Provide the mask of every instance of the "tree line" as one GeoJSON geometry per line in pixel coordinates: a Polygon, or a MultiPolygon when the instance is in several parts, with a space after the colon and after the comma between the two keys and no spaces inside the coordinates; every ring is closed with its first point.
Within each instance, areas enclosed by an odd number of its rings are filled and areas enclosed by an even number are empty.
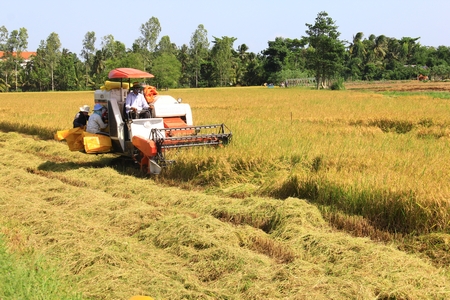
{"type": "Polygon", "coordinates": [[[110,35],[102,36],[99,50],[95,45],[98,40],[94,31],[87,32],[82,41],[82,49],[79,55],[62,47],[58,34],[53,31],[46,39],[41,41],[35,55],[26,63],[23,59],[21,53],[26,51],[28,44],[28,33],[26,27],[9,32],[5,26],[0,27],[0,51],[4,51],[0,63],[0,91],[66,91],[98,89],[105,81],[110,70],[120,67],[129,67],[148,71],[156,76],[150,83],[160,88],[239,86],[252,86],[267,83],[279,84],[287,79],[314,77],[317,88],[334,87],[330,84],[350,80],[407,80],[422,75],[438,80],[450,79],[450,46],[433,47],[420,45],[419,38],[405,37],[398,39],[382,35],[376,36],[372,34],[367,37],[361,32],[355,34],[352,41],[341,40],[336,22],[323,11],[317,14],[314,24],[306,24],[305,35],[298,38],[288,38],[278,37],[273,41],[268,41],[268,47],[259,53],[249,52],[246,43],[233,48],[236,38],[227,36],[215,37],[209,42],[206,29],[201,23],[192,34],[189,43],[178,46],[171,42],[169,35],[160,37],[161,26],[157,17],[152,17],[144,24],[140,25],[140,36],[135,40],[130,48],[110,35]]]}

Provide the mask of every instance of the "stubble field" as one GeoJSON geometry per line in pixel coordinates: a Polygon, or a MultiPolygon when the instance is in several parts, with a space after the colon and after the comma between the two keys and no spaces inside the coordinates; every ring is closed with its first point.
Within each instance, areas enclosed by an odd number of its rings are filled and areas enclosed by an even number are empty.
{"type": "MultiPolygon", "coordinates": [[[[157,177],[142,176],[134,165],[110,155],[89,155],[69,151],[65,144],[51,140],[55,131],[70,128],[73,116],[83,104],[93,105],[93,92],[0,94],[0,148],[2,188],[0,199],[0,228],[8,252],[17,254],[17,260],[44,258],[68,294],[89,299],[125,299],[137,294],[150,295],[157,299],[244,299],[278,298],[301,299],[407,299],[444,299],[450,296],[449,269],[450,219],[448,178],[450,174],[450,97],[447,82],[431,89],[434,82],[405,82],[347,86],[347,91],[318,91],[302,88],[240,88],[176,90],[166,92],[191,104],[195,124],[225,123],[233,132],[233,142],[226,147],[211,149],[188,149],[171,154],[178,162],[157,177]]],[[[56,300],[62,295],[47,290],[56,300]]]]}

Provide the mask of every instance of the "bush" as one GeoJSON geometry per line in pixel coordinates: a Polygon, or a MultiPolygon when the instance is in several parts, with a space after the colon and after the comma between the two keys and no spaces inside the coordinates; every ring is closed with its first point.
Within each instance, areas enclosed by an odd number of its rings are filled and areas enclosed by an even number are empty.
{"type": "Polygon", "coordinates": [[[345,90],[344,79],[342,78],[338,78],[336,81],[331,84],[330,89],[333,90],[345,90]]]}

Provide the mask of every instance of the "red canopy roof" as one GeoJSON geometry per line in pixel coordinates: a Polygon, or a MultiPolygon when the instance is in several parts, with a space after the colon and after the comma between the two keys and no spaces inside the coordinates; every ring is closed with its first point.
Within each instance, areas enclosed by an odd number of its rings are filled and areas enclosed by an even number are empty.
{"type": "Polygon", "coordinates": [[[118,68],[111,70],[108,75],[108,78],[112,79],[115,78],[152,78],[155,76],[151,74],[137,69],[131,68],[118,68]]]}

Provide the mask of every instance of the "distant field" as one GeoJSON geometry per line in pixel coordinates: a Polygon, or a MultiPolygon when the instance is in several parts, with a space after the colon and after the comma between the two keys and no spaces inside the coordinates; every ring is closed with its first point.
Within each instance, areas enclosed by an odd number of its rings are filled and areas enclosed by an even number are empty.
{"type": "Polygon", "coordinates": [[[419,81],[417,80],[409,80],[400,82],[394,81],[360,82],[356,82],[346,83],[346,88],[350,90],[359,90],[382,91],[394,91],[411,92],[420,91],[441,92],[439,91],[450,92],[450,82],[419,81]]]}
{"type": "MultiPolygon", "coordinates": [[[[331,268],[328,259],[339,260],[336,241],[320,250],[320,241],[324,241],[324,223],[313,221],[322,217],[335,229],[341,229],[355,236],[369,237],[374,240],[400,243],[398,248],[416,254],[421,253],[435,265],[448,267],[450,233],[450,94],[450,83],[412,82],[356,83],[348,84],[345,91],[320,91],[304,88],[267,88],[179,89],[165,92],[191,105],[195,124],[225,123],[233,132],[233,143],[220,149],[187,149],[172,154],[177,163],[157,177],[143,178],[132,165],[123,165],[109,156],[90,156],[64,150],[63,144],[51,140],[55,131],[70,128],[73,116],[84,103],[93,106],[93,92],[19,93],[0,94],[0,130],[4,130],[1,140],[3,165],[8,167],[3,175],[11,186],[26,179],[39,195],[47,195],[47,200],[28,211],[26,201],[20,204],[24,211],[8,204],[14,197],[0,197],[0,206],[8,210],[7,216],[0,220],[2,231],[10,240],[16,226],[21,229],[20,235],[33,237],[34,224],[45,231],[54,232],[36,220],[18,224],[15,218],[36,214],[45,215],[39,207],[64,207],[69,210],[74,200],[74,219],[83,220],[85,227],[73,228],[77,224],[66,224],[71,231],[101,230],[105,232],[109,251],[90,256],[77,247],[78,255],[84,263],[71,256],[71,272],[85,276],[89,265],[96,266],[96,261],[106,263],[111,273],[116,268],[106,262],[125,261],[133,258],[131,247],[117,241],[117,237],[125,234],[127,242],[141,254],[149,256],[141,242],[146,241],[157,247],[160,255],[174,255],[184,267],[193,264],[199,278],[187,281],[196,292],[184,293],[187,298],[212,293],[208,298],[227,297],[226,289],[233,290],[229,298],[250,297],[293,297],[295,287],[288,283],[300,274],[286,266],[299,268],[295,261],[307,257],[310,264],[316,258],[325,264],[318,268],[331,268]],[[267,282],[280,278],[268,287],[267,294],[256,292],[266,283],[261,274],[254,274],[258,287],[252,284],[239,262],[245,255],[230,248],[217,248],[217,252],[206,252],[199,249],[215,249],[214,233],[222,242],[232,238],[227,235],[228,225],[236,229],[237,245],[240,238],[245,251],[255,251],[283,265],[267,282]],[[67,197],[60,190],[64,184],[80,189],[88,196],[93,190],[101,195],[102,203],[92,202],[92,208],[84,207],[83,201],[67,197]],[[306,207],[299,208],[292,199],[305,199],[318,208],[306,218],[314,233],[318,225],[322,230],[311,242],[299,216],[306,207]],[[240,270],[243,282],[239,292],[234,291],[234,281],[227,277],[237,275],[232,270],[240,270]],[[327,258],[310,257],[297,247],[317,247],[316,251],[327,258]],[[183,189],[170,192],[160,191],[161,195],[173,194],[167,202],[154,190],[170,186],[183,189]],[[39,185],[34,186],[33,174],[41,177],[49,188],[41,194],[39,185]],[[35,136],[36,142],[14,136],[11,132],[35,136]],[[137,184],[127,187],[130,180],[149,185],[142,192],[137,184]],[[105,229],[89,215],[114,225],[105,229]],[[247,237],[245,225],[259,229],[261,234],[253,232],[247,237]],[[300,227],[287,229],[290,218],[294,218],[300,227]],[[218,273],[214,273],[212,258],[218,256],[218,273]],[[218,284],[208,291],[201,281],[218,284]],[[166,210],[181,210],[181,215],[170,215],[166,210]],[[123,258],[114,249],[122,249],[128,258],[123,258]],[[105,217],[96,212],[105,205],[105,217]],[[206,234],[196,241],[195,232],[206,234]],[[13,161],[23,173],[15,173],[13,161]],[[202,269],[197,259],[206,259],[202,269]],[[296,217],[289,215],[288,209],[294,209],[296,217]],[[285,204],[276,199],[290,199],[285,204]],[[121,200],[115,204],[109,202],[117,198],[121,200]],[[224,256],[233,264],[225,264],[224,256]],[[252,212],[246,205],[251,202],[252,212]],[[200,230],[195,223],[203,224],[200,230]]],[[[377,281],[379,274],[374,277],[375,286],[361,292],[358,297],[405,298],[418,299],[425,295],[403,282],[402,292],[391,294],[386,290],[375,292],[382,284],[377,281]]],[[[344,281],[353,282],[356,278],[342,270],[349,268],[351,259],[335,272],[342,274],[327,280],[337,280],[336,291],[322,290],[328,297],[344,299],[359,289],[358,284],[338,293],[344,281]]],[[[448,283],[437,288],[427,281],[428,295],[449,296],[448,283]]],[[[57,240],[65,240],[70,235],[79,236],[59,228],[52,236],[57,240]]],[[[48,250],[53,242],[38,239],[36,243],[50,255],[63,256],[48,250]]],[[[101,288],[97,283],[93,292],[94,298],[101,299],[101,288]]],[[[184,279],[194,276],[191,270],[182,268],[184,279]]],[[[182,282],[175,273],[163,280],[182,282]]],[[[57,210],[58,222],[65,223],[63,211],[57,210]]],[[[159,294],[167,299],[169,293],[159,286],[159,294]]],[[[66,252],[55,241],[54,251],[66,252]]],[[[343,256],[347,258],[347,253],[353,246],[347,245],[343,256]]],[[[257,269],[257,259],[252,258],[251,263],[257,269]]],[[[77,243],[69,238],[66,245],[77,243]]],[[[308,296],[321,295],[319,290],[308,296]]],[[[133,284],[134,292],[142,291],[133,284]]],[[[322,271],[302,269],[313,273],[322,271]]],[[[307,289],[300,293],[307,296],[307,289]]]]}

